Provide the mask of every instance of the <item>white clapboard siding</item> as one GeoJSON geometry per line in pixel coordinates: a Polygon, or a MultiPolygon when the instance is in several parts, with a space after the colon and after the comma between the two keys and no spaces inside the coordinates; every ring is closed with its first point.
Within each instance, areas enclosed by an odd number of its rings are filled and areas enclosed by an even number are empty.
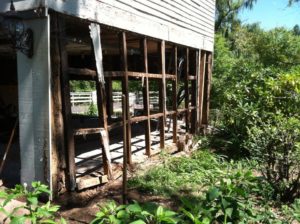
{"type": "MultiPolygon", "coordinates": [[[[210,51],[213,51],[214,33],[215,0],[16,0],[15,3],[16,10],[26,10],[42,6],[66,14],[122,29],[130,31],[155,38],[210,51]]],[[[4,12],[9,10],[10,0],[0,0],[0,12],[4,12]]]]}

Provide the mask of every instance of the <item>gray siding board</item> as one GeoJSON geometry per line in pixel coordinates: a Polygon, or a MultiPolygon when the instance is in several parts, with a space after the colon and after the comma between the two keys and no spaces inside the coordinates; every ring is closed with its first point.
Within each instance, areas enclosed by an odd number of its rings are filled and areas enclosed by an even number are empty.
{"type": "Polygon", "coordinates": [[[114,2],[110,2],[109,4],[120,9],[125,9],[129,11],[138,15],[143,16],[152,20],[163,23],[170,24],[191,30],[191,31],[196,32],[203,35],[207,34],[207,36],[213,36],[213,32],[202,32],[206,28],[210,31],[209,27],[206,26],[205,22],[203,25],[199,25],[199,21],[195,21],[193,16],[185,17],[187,15],[174,8],[167,9],[160,4],[159,5],[150,0],[147,1],[147,4],[144,4],[145,1],[139,0],[132,1],[124,0],[119,0],[114,2]],[[201,29],[198,28],[201,27],[201,29]]]}
{"type": "MultiPolygon", "coordinates": [[[[17,10],[26,10],[35,8],[39,6],[43,6],[65,14],[71,15],[92,21],[142,34],[148,36],[185,45],[198,48],[202,48],[211,51],[213,50],[214,34],[215,0],[19,0],[14,3],[17,10]]],[[[1,0],[0,7],[0,12],[4,12],[9,10],[10,0],[1,0]]]]}
{"type": "Polygon", "coordinates": [[[214,18],[214,13],[209,14],[204,10],[200,7],[196,10],[184,1],[177,1],[175,0],[167,2],[168,1],[160,1],[150,0],[146,1],[138,0],[115,0],[108,3],[121,9],[125,5],[128,7],[125,9],[133,13],[142,13],[146,16],[153,20],[162,19],[159,21],[163,23],[167,22],[171,22],[172,24],[181,26],[204,35],[212,36],[208,33],[213,34],[214,18]]]}

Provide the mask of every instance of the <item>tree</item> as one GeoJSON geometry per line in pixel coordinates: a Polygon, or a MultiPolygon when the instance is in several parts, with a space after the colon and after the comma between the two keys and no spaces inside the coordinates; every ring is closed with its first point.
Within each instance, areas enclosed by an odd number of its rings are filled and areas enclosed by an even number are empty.
{"type": "Polygon", "coordinates": [[[299,36],[300,36],[300,28],[298,24],[293,27],[293,31],[294,35],[299,36]]]}
{"type": "Polygon", "coordinates": [[[240,24],[240,22],[238,18],[238,14],[242,9],[247,8],[252,8],[254,4],[257,0],[217,0],[216,3],[216,12],[215,29],[217,32],[221,32],[224,34],[228,33],[228,32],[232,31],[233,27],[240,24]]]}

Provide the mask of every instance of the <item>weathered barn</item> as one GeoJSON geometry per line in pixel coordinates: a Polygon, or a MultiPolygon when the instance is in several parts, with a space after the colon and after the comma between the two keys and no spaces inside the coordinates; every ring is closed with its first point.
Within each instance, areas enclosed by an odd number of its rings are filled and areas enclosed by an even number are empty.
{"type": "Polygon", "coordinates": [[[14,142],[10,148],[2,177],[4,181],[27,183],[37,180],[47,183],[56,195],[66,190],[82,189],[101,183],[114,176],[113,163],[123,156],[122,151],[120,155],[112,156],[113,151],[118,153],[118,147],[112,148],[112,144],[125,143],[128,164],[135,162],[135,158],[144,155],[150,156],[168,147],[178,145],[177,141],[185,141],[189,134],[199,133],[208,124],[209,104],[214,28],[215,0],[67,0],[0,0],[0,11],[3,19],[0,34],[0,62],[1,66],[0,87],[0,133],[1,147],[6,146],[14,126],[19,127],[14,142]],[[70,99],[70,84],[73,80],[88,80],[94,83],[97,93],[98,117],[72,115],[70,99]],[[142,92],[142,104],[137,113],[131,113],[129,106],[129,89],[133,82],[142,92]],[[123,96],[122,112],[121,116],[113,116],[114,109],[112,95],[114,81],[121,83],[123,96]],[[152,88],[158,92],[159,102],[156,109],[150,106],[152,88]],[[142,147],[135,146],[134,138],[142,142],[142,147]],[[32,51],[27,43],[33,41],[32,51]],[[18,181],[11,180],[12,176],[16,176],[18,181]],[[142,154],[137,153],[142,150],[142,154]]]}

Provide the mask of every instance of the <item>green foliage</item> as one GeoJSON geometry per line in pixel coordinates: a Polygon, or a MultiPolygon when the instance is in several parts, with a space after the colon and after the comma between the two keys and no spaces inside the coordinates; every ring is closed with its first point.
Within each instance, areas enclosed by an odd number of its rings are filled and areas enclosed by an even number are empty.
{"type": "Polygon", "coordinates": [[[179,223],[179,219],[177,213],[152,203],[147,203],[142,205],[137,202],[131,203],[133,204],[117,206],[115,202],[111,201],[103,206],[99,206],[100,208],[99,212],[96,214],[96,218],[90,223],[93,224],[129,224],[127,223],[136,224],[174,224],[179,223]]]}
{"type": "Polygon", "coordinates": [[[0,205],[0,212],[6,216],[3,222],[9,219],[11,224],[19,224],[27,222],[34,224],[38,223],[41,224],[43,223],[46,224],[66,223],[64,219],[61,219],[59,223],[55,219],[55,213],[59,210],[59,206],[53,205],[52,206],[49,200],[46,204],[40,205],[38,203],[38,198],[43,194],[50,195],[50,191],[49,191],[47,186],[42,184],[39,182],[32,182],[32,190],[27,190],[26,186],[18,185],[13,189],[5,191],[0,191],[0,199],[3,199],[3,201],[0,205]],[[15,208],[10,212],[6,210],[6,206],[13,202],[12,201],[21,197],[26,199],[26,204],[19,206],[15,208]],[[22,210],[25,211],[23,215],[18,215],[18,211],[22,210]]]}
{"type": "Polygon", "coordinates": [[[280,198],[281,201],[288,201],[300,195],[300,124],[300,120],[292,117],[290,118],[284,118],[281,116],[276,116],[273,120],[263,121],[252,127],[248,130],[249,138],[245,143],[251,154],[261,164],[262,172],[275,191],[275,196],[280,198]]]}
{"type": "Polygon", "coordinates": [[[93,103],[91,103],[88,108],[87,115],[93,116],[97,116],[98,114],[98,110],[97,106],[93,103]]]}
{"type": "Polygon", "coordinates": [[[254,175],[251,169],[256,169],[256,163],[253,161],[227,161],[223,158],[207,151],[199,151],[194,153],[191,157],[177,158],[172,158],[168,160],[160,167],[153,168],[147,171],[142,176],[136,177],[130,180],[130,185],[143,192],[147,192],[153,194],[159,194],[169,196],[176,201],[180,208],[178,212],[181,221],[178,223],[194,223],[198,224],[207,223],[289,223],[285,220],[291,220],[299,214],[297,200],[292,206],[284,205],[285,213],[283,209],[274,209],[276,204],[272,197],[274,194],[274,189],[263,177],[254,175]]]}
{"type": "Polygon", "coordinates": [[[72,92],[82,92],[93,91],[97,88],[95,88],[95,83],[92,81],[88,81],[80,80],[82,81],[75,80],[71,80],[70,83],[70,88],[72,92]]]}

